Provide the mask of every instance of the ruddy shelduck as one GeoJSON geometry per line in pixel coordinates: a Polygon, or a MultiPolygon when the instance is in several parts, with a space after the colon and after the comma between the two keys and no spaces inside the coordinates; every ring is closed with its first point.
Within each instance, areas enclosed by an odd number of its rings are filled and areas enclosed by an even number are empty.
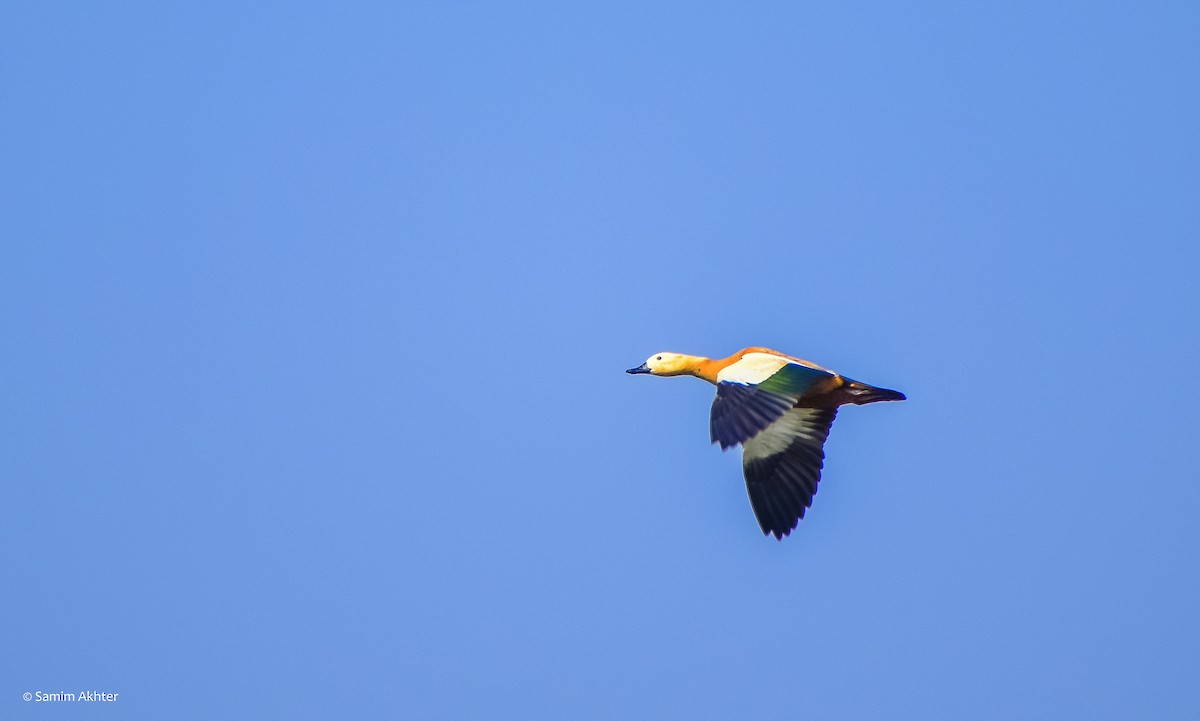
{"type": "Polygon", "coordinates": [[[781,539],[795,529],[816,493],[824,458],[823,446],[839,405],[905,400],[905,394],[856,381],[801,359],[761,347],[748,347],[722,360],[667,352],[656,354],[626,373],[665,376],[691,375],[717,386],[710,417],[711,440],[725,450],[740,444],[743,448],[743,469],[751,506],[763,533],[781,539]]]}

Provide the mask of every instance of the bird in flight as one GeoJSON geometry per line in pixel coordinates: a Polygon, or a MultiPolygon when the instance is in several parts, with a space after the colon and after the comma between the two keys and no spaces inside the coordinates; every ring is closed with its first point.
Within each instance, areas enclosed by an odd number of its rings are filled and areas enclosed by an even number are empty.
{"type": "Polygon", "coordinates": [[[710,416],[711,440],[725,450],[740,444],[743,448],[743,470],[751,505],[762,532],[779,540],[795,529],[816,493],[824,458],[823,446],[839,405],[906,400],[905,394],[855,381],[804,360],[762,347],[748,347],[722,360],[667,352],[656,354],[626,373],[665,376],[691,375],[717,386],[710,416]]]}

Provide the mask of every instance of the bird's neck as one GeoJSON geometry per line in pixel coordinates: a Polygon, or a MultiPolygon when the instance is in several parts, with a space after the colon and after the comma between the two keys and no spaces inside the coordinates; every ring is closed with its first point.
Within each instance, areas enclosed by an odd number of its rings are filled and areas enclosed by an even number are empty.
{"type": "Polygon", "coordinates": [[[713,384],[717,384],[717,374],[726,364],[723,360],[715,360],[703,357],[695,356],[687,369],[689,374],[713,384]]]}

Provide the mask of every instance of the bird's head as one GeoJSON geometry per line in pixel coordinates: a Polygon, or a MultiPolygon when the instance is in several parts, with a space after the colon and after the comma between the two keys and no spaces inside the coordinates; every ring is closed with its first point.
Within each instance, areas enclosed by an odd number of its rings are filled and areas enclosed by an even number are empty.
{"type": "Polygon", "coordinates": [[[658,376],[672,376],[690,374],[694,371],[700,358],[682,354],[663,352],[650,356],[642,365],[625,371],[630,374],[650,374],[658,376]]]}

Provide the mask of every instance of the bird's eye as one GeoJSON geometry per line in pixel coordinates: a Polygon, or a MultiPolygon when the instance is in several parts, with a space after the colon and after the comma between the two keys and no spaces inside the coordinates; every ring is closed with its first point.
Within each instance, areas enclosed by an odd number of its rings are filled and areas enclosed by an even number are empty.
{"type": "Polygon", "coordinates": [[[662,356],[660,355],[656,357],[656,360],[660,361],[662,360],[662,356]]]}

